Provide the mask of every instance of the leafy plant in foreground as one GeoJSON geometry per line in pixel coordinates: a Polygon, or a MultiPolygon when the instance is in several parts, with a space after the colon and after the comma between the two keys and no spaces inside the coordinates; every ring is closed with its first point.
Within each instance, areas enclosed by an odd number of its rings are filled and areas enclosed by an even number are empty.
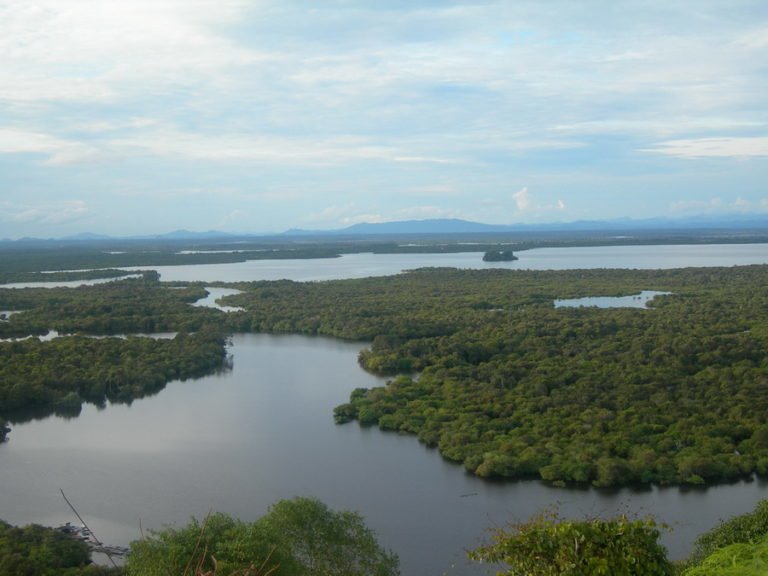
{"type": "Polygon", "coordinates": [[[610,520],[596,519],[577,521],[560,519],[556,514],[543,514],[525,522],[512,526],[510,530],[497,530],[493,536],[493,543],[469,552],[470,558],[477,561],[506,564],[507,569],[499,575],[518,576],[667,576],[674,574],[674,568],[667,558],[665,549],[657,542],[660,534],[658,525],[652,520],[630,520],[625,515],[610,520]]]}

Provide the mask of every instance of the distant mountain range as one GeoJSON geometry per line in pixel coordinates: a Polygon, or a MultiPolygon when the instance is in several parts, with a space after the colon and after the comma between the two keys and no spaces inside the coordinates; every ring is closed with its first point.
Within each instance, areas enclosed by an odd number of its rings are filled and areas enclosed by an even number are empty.
{"type": "MultiPolygon", "coordinates": [[[[745,231],[760,230],[768,233],[768,214],[749,215],[733,214],[714,216],[701,216],[681,218],[654,218],[638,220],[628,218],[609,220],[588,220],[553,223],[496,225],[457,219],[438,219],[410,220],[376,223],[358,223],[345,228],[320,230],[291,229],[279,234],[231,233],[214,230],[199,232],[180,229],[163,234],[134,236],[121,238],[87,232],[56,239],[62,241],[134,240],[177,240],[285,237],[300,236],[366,236],[389,235],[429,235],[555,232],[614,232],[647,231],[724,230],[745,231]]],[[[15,242],[37,242],[54,239],[23,238],[15,242]]]]}
{"type": "Polygon", "coordinates": [[[463,234],[550,231],[594,231],[663,230],[667,229],[684,230],[707,229],[755,229],[768,228],[768,215],[758,215],[703,216],[673,219],[669,218],[657,218],[637,220],[627,218],[611,220],[587,220],[557,223],[494,225],[474,222],[458,219],[442,219],[412,220],[376,223],[360,223],[345,228],[333,230],[313,230],[293,229],[286,231],[283,235],[362,235],[443,234],[463,234]]]}

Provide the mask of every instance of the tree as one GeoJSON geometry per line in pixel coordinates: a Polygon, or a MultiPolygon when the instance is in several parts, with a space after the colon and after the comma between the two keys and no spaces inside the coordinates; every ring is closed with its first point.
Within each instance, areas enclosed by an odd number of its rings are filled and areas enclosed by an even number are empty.
{"type": "Polygon", "coordinates": [[[193,519],[186,527],[179,529],[168,528],[132,544],[125,570],[129,576],[191,575],[190,570],[215,571],[217,576],[278,574],[284,576],[395,576],[399,573],[397,556],[382,549],[378,544],[372,531],[366,527],[360,514],[347,511],[335,512],[316,499],[298,498],[276,503],[263,518],[251,523],[243,522],[221,513],[212,514],[202,523],[193,519]]]}
{"type": "Polygon", "coordinates": [[[95,576],[120,574],[120,570],[92,565],[88,547],[85,543],[54,529],[37,525],[31,525],[23,527],[14,527],[0,520],[0,573],[4,576],[27,576],[31,575],[50,576],[95,576]]]}
{"type": "Polygon", "coordinates": [[[301,574],[313,575],[376,576],[387,576],[399,573],[399,560],[394,554],[384,551],[377,542],[374,533],[366,527],[359,513],[347,511],[334,512],[319,500],[308,498],[298,498],[291,500],[284,500],[274,505],[262,521],[268,532],[276,536],[280,546],[302,566],[301,574]]]}
{"type": "Polygon", "coordinates": [[[669,576],[673,574],[673,567],[667,559],[665,550],[658,542],[660,532],[654,520],[631,520],[623,515],[610,520],[594,519],[581,521],[563,520],[555,514],[544,514],[512,527],[512,531],[498,530],[493,536],[493,543],[470,552],[469,557],[476,561],[507,564],[507,571],[498,573],[513,576],[669,576]]]}

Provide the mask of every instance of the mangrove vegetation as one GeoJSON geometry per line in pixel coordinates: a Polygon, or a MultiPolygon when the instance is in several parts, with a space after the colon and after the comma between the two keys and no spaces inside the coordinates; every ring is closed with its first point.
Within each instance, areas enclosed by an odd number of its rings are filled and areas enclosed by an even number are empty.
{"type": "Polygon", "coordinates": [[[354,391],[349,403],[339,406],[334,414],[338,423],[356,419],[362,424],[412,434],[479,476],[509,478],[537,477],[553,483],[590,483],[601,487],[629,484],[700,484],[768,473],[768,355],[768,294],[754,288],[768,283],[768,266],[671,270],[471,271],[428,269],[391,277],[316,283],[266,282],[237,285],[246,292],[225,300],[248,311],[229,318],[233,331],[316,333],[373,342],[360,356],[360,365],[375,373],[398,375],[386,387],[354,391]],[[643,289],[671,292],[654,300],[651,309],[553,308],[553,299],[634,294],[643,289]]]}
{"type": "Polygon", "coordinates": [[[307,283],[284,281],[232,284],[243,293],[226,297],[224,303],[244,309],[233,313],[189,305],[206,294],[202,284],[170,285],[159,282],[155,274],[79,288],[0,290],[0,309],[19,311],[0,323],[0,337],[42,335],[53,329],[62,334],[119,335],[165,331],[181,333],[172,341],[70,336],[46,342],[35,339],[0,342],[3,375],[0,384],[0,416],[10,419],[25,410],[71,411],[82,401],[124,401],[159,389],[167,380],[201,375],[224,364],[224,334],[238,332],[317,334],[371,342],[360,354],[360,364],[371,372],[394,376],[386,387],[358,391],[334,411],[336,422],[354,421],[415,436],[479,477],[539,478],[558,485],[572,483],[612,486],[631,484],[704,484],[768,473],[768,294],[756,288],[768,284],[768,266],[666,270],[596,270],[540,271],[424,269],[389,277],[307,283]],[[669,292],[653,300],[650,308],[554,308],[554,299],[635,294],[643,289],[669,292]]]}

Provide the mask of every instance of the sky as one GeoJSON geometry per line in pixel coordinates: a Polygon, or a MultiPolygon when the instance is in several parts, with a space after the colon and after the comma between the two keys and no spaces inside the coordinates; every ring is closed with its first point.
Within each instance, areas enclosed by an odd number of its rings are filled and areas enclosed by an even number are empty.
{"type": "Polygon", "coordinates": [[[517,0],[511,1],[335,0],[0,0],[0,238],[56,237],[85,231],[113,235],[155,234],[178,229],[268,233],[294,228],[335,230],[355,223],[432,218],[458,218],[496,224],[768,212],[768,2],[762,0],[517,0]]]}

